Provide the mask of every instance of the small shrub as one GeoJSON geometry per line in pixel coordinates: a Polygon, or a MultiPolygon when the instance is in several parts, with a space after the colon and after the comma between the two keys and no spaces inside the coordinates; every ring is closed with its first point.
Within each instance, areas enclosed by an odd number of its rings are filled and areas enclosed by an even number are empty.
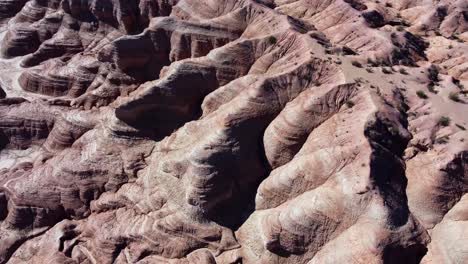
{"type": "Polygon", "coordinates": [[[343,45],[342,50],[343,55],[356,55],[357,53],[353,50],[350,48],[346,46],[344,46],[343,45]]]}
{"type": "Polygon", "coordinates": [[[385,6],[390,8],[394,6],[392,4],[387,2],[385,5],[385,6]]]}
{"type": "Polygon", "coordinates": [[[445,127],[446,127],[450,125],[451,119],[449,117],[443,116],[439,119],[438,124],[445,127]]]}
{"type": "Polygon", "coordinates": [[[404,27],[400,25],[400,26],[397,27],[397,31],[402,32],[400,31],[404,31],[404,27]]]}
{"type": "Polygon", "coordinates": [[[435,143],[440,144],[447,144],[449,140],[449,137],[448,136],[444,136],[442,137],[441,137],[435,140],[435,143]]]}
{"type": "Polygon", "coordinates": [[[360,84],[364,82],[364,79],[362,77],[358,77],[353,80],[358,84],[360,84]]]}
{"type": "Polygon", "coordinates": [[[449,36],[449,39],[454,40],[460,43],[464,43],[463,42],[462,38],[461,40],[458,34],[453,34],[453,36],[452,34],[450,38],[449,36]]]}
{"type": "Polygon", "coordinates": [[[449,49],[453,49],[453,45],[449,45],[448,48],[449,49]]]}
{"type": "Polygon", "coordinates": [[[438,8],[437,6],[436,12],[437,16],[442,19],[446,17],[448,15],[447,10],[448,12],[447,7],[443,6],[439,6],[438,8]]]}
{"type": "Polygon", "coordinates": [[[368,64],[373,67],[377,67],[378,65],[378,63],[372,59],[370,58],[368,58],[367,61],[368,64]]]}
{"type": "Polygon", "coordinates": [[[434,89],[435,85],[435,84],[434,82],[430,82],[427,88],[428,88],[428,90],[432,93],[437,94],[438,92],[434,89]]]}
{"type": "Polygon", "coordinates": [[[360,62],[356,61],[352,61],[351,64],[356,67],[361,68],[362,68],[362,64],[360,62]]]}
{"type": "Polygon", "coordinates": [[[382,68],[382,72],[385,74],[392,74],[392,71],[386,68],[382,68]]]}
{"type": "Polygon", "coordinates": [[[347,103],[346,104],[348,108],[352,108],[355,104],[353,101],[349,100],[345,102],[347,103]]]}
{"type": "Polygon", "coordinates": [[[271,36],[268,38],[268,42],[272,45],[273,45],[277,43],[277,38],[273,36],[271,36]]]}
{"type": "Polygon", "coordinates": [[[374,72],[372,68],[366,68],[366,71],[369,73],[373,73],[374,72]]]}
{"type": "Polygon", "coordinates": [[[416,93],[418,97],[423,99],[427,99],[428,97],[424,91],[420,90],[419,89],[416,93]]]}
{"type": "Polygon", "coordinates": [[[461,80],[455,79],[457,78],[452,77],[452,81],[459,89],[463,90],[464,88],[460,81],[461,80]]]}
{"type": "Polygon", "coordinates": [[[459,94],[456,92],[451,92],[449,95],[449,99],[451,99],[451,100],[456,102],[460,102],[459,94]]]}
{"type": "Polygon", "coordinates": [[[423,24],[420,29],[425,32],[424,33],[427,37],[427,32],[428,28],[427,25],[423,24]]]}
{"type": "Polygon", "coordinates": [[[464,131],[467,129],[465,127],[459,124],[456,124],[457,127],[462,130],[464,131]]]}
{"type": "Polygon", "coordinates": [[[428,70],[428,78],[432,81],[437,83],[439,80],[438,76],[439,72],[436,66],[435,65],[431,65],[428,70]]]}
{"type": "Polygon", "coordinates": [[[401,73],[399,74],[408,75],[408,71],[407,73],[406,69],[402,68],[400,68],[399,72],[401,73]]]}

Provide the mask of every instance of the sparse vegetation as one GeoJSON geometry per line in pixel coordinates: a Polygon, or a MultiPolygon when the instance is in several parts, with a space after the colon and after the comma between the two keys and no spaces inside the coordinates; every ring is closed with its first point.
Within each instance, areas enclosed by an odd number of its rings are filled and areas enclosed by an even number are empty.
{"type": "Polygon", "coordinates": [[[460,102],[459,94],[456,92],[450,92],[449,97],[449,99],[456,102],[460,102]]]}
{"type": "Polygon", "coordinates": [[[401,73],[399,74],[408,75],[408,71],[407,73],[406,69],[402,68],[400,68],[399,72],[401,73]]]}
{"type": "Polygon", "coordinates": [[[466,129],[463,125],[457,124],[456,125],[457,127],[462,130],[465,131],[466,129]]]}
{"type": "Polygon", "coordinates": [[[459,38],[458,34],[452,34],[449,38],[449,39],[454,40],[460,43],[463,43],[463,40],[459,38]]]}
{"type": "Polygon", "coordinates": [[[424,25],[421,25],[420,30],[423,31],[425,36],[427,36],[427,34],[428,28],[426,24],[422,24],[424,25]]]}
{"type": "Polygon", "coordinates": [[[351,64],[356,67],[361,68],[362,68],[362,64],[360,62],[356,61],[352,61],[351,64]]]}
{"type": "Polygon", "coordinates": [[[373,67],[377,67],[378,66],[377,62],[370,58],[368,58],[367,61],[368,64],[373,67]]]}
{"type": "Polygon", "coordinates": [[[362,77],[358,77],[353,80],[358,84],[360,84],[364,82],[364,79],[362,77]]]}
{"type": "Polygon", "coordinates": [[[424,91],[420,90],[419,89],[416,93],[418,97],[423,99],[427,99],[428,97],[424,91]]]}
{"type": "Polygon", "coordinates": [[[434,86],[435,88],[435,84],[434,82],[430,82],[428,85],[428,87],[427,87],[430,92],[435,94],[439,93],[435,90],[434,86]]]}
{"type": "Polygon", "coordinates": [[[441,137],[435,140],[435,143],[438,144],[447,144],[449,140],[449,137],[448,136],[444,136],[442,137],[441,137]]]}
{"type": "Polygon", "coordinates": [[[345,2],[349,4],[353,9],[360,11],[366,10],[367,8],[367,6],[363,4],[359,1],[355,0],[345,0],[345,2]]]}
{"type": "Polygon", "coordinates": [[[348,108],[352,108],[355,104],[352,100],[348,100],[347,102],[346,100],[346,104],[348,108]]]}
{"type": "Polygon", "coordinates": [[[386,68],[382,68],[382,72],[385,74],[392,74],[392,71],[386,68]]]}
{"type": "Polygon", "coordinates": [[[342,49],[342,54],[345,55],[356,55],[357,53],[355,51],[348,47],[347,46],[343,46],[342,49]]]}
{"type": "Polygon", "coordinates": [[[446,127],[450,125],[451,119],[449,117],[443,116],[439,119],[438,124],[441,126],[446,127]]]}
{"type": "Polygon", "coordinates": [[[431,65],[428,70],[428,78],[432,81],[436,83],[439,82],[439,76],[438,78],[439,72],[438,68],[434,65],[431,65]]]}
{"type": "Polygon", "coordinates": [[[448,11],[446,6],[438,6],[436,10],[436,13],[438,17],[442,19],[444,18],[448,15],[447,11],[448,11]]]}
{"type": "Polygon", "coordinates": [[[464,88],[465,87],[461,84],[460,80],[456,79],[457,78],[452,77],[452,81],[459,89],[463,90],[464,88]]]}
{"type": "Polygon", "coordinates": [[[277,43],[277,38],[273,36],[271,36],[268,38],[268,42],[272,45],[273,45],[277,43]]]}
{"type": "Polygon", "coordinates": [[[366,71],[369,73],[373,73],[374,72],[372,68],[366,68],[366,71]]]}
{"type": "Polygon", "coordinates": [[[404,31],[404,27],[400,25],[400,26],[397,27],[397,31],[402,32],[400,31],[404,31]]]}

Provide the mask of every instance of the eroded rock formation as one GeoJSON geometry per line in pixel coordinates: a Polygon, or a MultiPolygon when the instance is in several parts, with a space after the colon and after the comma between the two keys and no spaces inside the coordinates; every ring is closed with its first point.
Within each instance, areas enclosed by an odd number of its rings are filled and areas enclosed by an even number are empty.
{"type": "Polygon", "coordinates": [[[347,0],[101,0],[79,1],[5,0],[0,5],[0,263],[175,263],[179,264],[246,263],[463,263],[468,261],[467,235],[468,147],[468,95],[467,22],[468,5],[465,0],[433,2],[413,0],[387,1],[347,0]]]}

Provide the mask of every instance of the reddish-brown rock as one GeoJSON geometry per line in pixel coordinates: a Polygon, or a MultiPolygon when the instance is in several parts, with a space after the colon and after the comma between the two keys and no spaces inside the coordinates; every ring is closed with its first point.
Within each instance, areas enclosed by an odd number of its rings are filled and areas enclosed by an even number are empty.
{"type": "Polygon", "coordinates": [[[176,264],[293,263],[313,264],[332,263],[468,263],[467,247],[468,135],[468,74],[467,1],[438,1],[401,0],[395,1],[341,0],[88,0],[3,0],[0,5],[0,263],[172,263],[176,264]]]}

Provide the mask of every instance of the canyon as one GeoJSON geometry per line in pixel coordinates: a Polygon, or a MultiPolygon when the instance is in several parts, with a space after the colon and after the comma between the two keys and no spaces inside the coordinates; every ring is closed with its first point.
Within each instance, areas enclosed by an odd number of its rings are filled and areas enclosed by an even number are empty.
{"type": "Polygon", "coordinates": [[[464,0],[43,0],[0,0],[0,263],[110,263],[227,264],[253,263],[304,264],[343,263],[418,263],[468,263],[468,97],[468,2],[464,0]]]}

